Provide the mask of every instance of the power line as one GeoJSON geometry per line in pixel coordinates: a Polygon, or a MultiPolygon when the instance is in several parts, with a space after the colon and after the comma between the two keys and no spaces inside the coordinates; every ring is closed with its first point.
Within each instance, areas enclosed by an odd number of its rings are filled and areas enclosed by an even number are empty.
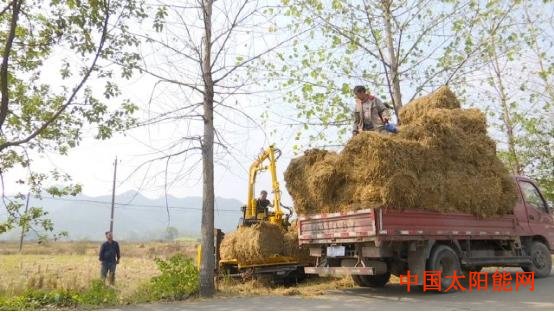
{"type": "MultiPolygon", "coordinates": [[[[50,200],[54,200],[74,202],[83,202],[109,205],[111,202],[106,201],[94,200],[80,199],[58,198],[47,198],[50,200]]],[[[120,203],[114,202],[115,205],[122,209],[126,209],[128,207],[144,207],[161,208],[165,208],[166,206],[162,204],[158,205],[146,204],[138,204],[120,203]]],[[[174,206],[167,206],[171,209],[184,210],[193,210],[200,211],[203,209],[198,207],[174,206]]],[[[235,210],[229,209],[218,209],[215,211],[228,212],[241,212],[239,209],[235,210]]]]}
{"type": "MultiPolygon", "coordinates": [[[[144,212],[152,212],[155,210],[149,209],[144,209],[128,207],[120,207],[117,209],[130,210],[144,212]]],[[[172,209],[176,209],[171,212],[174,213],[180,213],[184,214],[185,213],[190,213],[195,212],[190,209],[182,209],[174,208],[172,209]]],[[[242,212],[238,210],[215,210],[216,213],[220,212],[223,213],[237,214],[242,214],[242,212]]],[[[195,209],[195,211],[200,210],[202,209],[195,209]]],[[[163,206],[158,207],[163,209],[163,206]]]]}

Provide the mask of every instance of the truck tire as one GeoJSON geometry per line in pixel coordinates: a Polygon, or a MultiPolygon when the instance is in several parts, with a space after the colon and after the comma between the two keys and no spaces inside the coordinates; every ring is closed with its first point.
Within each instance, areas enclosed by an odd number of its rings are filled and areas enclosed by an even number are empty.
{"type": "Polygon", "coordinates": [[[352,275],[352,278],[356,285],[362,287],[367,287],[380,288],[385,286],[388,282],[390,278],[391,275],[388,271],[387,273],[379,275],[352,275]]]}
{"type": "MultiPolygon", "coordinates": [[[[447,290],[454,282],[454,278],[446,278],[446,276],[452,276],[456,270],[456,275],[461,276],[463,275],[459,258],[455,251],[450,247],[446,245],[440,245],[435,247],[431,253],[430,258],[428,264],[428,270],[433,271],[441,271],[441,291],[443,292],[447,290]]],[[[456,290],[453,288],[447,292],[452,292],[456,290]]],[[[464,281],[461,278],[460,281],[464,281]]]]}
{"type": "Polygon", "coordinates": [[[546,277],[550,275],[552,267],[552,258],[549,250],[547,246],[540,242],[536,241],[531,244],[529,251],[529,253],[532,261],[531,265],[524,266],[520,267],[526,272],[535,272],[535,277],[540,278],[546,277]]]}

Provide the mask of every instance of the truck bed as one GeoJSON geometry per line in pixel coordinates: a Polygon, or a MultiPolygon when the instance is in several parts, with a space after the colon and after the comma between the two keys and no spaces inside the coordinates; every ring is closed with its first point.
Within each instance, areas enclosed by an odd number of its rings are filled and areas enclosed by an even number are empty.
{"type": "Polygon", "coordinates": [[[298,222],[299,234],[299,241],[300,245],[323,243],[351,243],[367,241],[403,240],[424,239],[434,239],[481,238],[485,239],[511,237],[517,235],[522,230],[518,227],[515,215],[506,215],[501,217],[487,218],[479,218],[470,214],[458,213],[443,213],[420,210],[407,210],[403,211],[379,208],[380,209],[367,209],[343,213],[329,213],[299,216],[298,222]]]}

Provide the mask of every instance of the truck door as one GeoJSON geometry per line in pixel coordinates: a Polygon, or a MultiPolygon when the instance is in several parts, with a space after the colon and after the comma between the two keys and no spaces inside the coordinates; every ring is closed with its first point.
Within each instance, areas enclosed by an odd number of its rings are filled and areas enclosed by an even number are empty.
{"type": "Polygon", "coordinates": [[[551,249],[554,248],[554,217],[548,209],[546,202],[535,185],[528,181],[521,181],[520,179],[519,183],[527,213],[529,225],[532,233],[543,236],[548,239],[551,249]]]}

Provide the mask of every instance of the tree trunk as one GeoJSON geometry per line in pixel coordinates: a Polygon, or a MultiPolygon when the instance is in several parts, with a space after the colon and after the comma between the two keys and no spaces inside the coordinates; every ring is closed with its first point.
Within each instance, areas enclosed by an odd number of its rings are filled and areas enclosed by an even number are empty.
{"type": "MultiPolygon", "coordinates": [[[[386,38],[386,43],[388,52],[390,68],[389,75],[390,76],[389,80],[392,84],[394,108],[397,118],[399,118],[399,111],[402,106],[401,92],[400,87],[399,66],[394,45],[393,36],[392,23],[391,25],[392,18],[392,14],[390,8],[393,0],[383,0],[382,3],[384,15],[384,19],[386,38]]],[[[397,121],[400,123],[400,120],[397,121]]]]}
{"type": "MultiPolygon", "coordinates": [[[[20,239],[19,246],[19,253],[23,252],[22,251],[24,238],[28,230],[28,224],[23,224],[21,227],[20,239]]],[[[26,204],[25,206],[24,215],[27,215],[29,206],[30,194],[30,192],[28,192],[26,198],[26,204]]]]}
{"type": "Polygon", "coordinates": [[[201,227],[202,239],[202,258],[200,272],[200,296],[205,297],[212,297],[215,291],[214,278],[215,265],[214,248],[214,168],[213,155],[214,135],[213,114],[214,104],[214,86],[211,69],[211,24],[213,0],[203,0],[202,3],[203,10],[204,28],[205,33],[202,44],[202,70],[204,87],[203,104],[204,133],[202,143],[203,173],[203,198],[201,227]]]}
{"type": "Polygon", "coordinates": [[[540,71],[539,76],[544,83],[544,91],[546,94],[550,103],[554,103],[554,86],[549,79],[550,74],[544,74],[549,72],[544,63],[546,54],[544,50],[541,50],[538,41],[539,41],[536,28],[534,25],[534,19],[530,15],[527,8],[527,3],[525,6],[525,14],[528,25],[532,30],[527,33],[532,37],[527,41],[528,46],[532,49],[536,56],[538,63],[540,71]]]}
{"type": "Polygon", "coordinates": [[[503,121],[508,142],[508,151],[510,155],[510,161],[511,169],[513,174],[522,174],[522,167],[519,161],[519,158],[517,154],[515,138],[513,130],[514,127],[509,108],[508,98],[504,84],[500,66],[498,61],[498,57],[495,44],[496,39],[493,34],[492,43],[492,66],[496,77],[497,89],[502,110],[503,121]]]}

